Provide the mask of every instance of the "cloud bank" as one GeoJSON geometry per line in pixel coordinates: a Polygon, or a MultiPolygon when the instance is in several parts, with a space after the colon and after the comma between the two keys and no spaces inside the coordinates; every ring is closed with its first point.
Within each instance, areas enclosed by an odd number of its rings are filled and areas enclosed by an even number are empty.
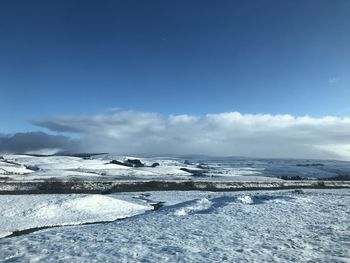
{"type": "MultiPolygon", "coordinates": [[[[307,158],[336,159],[345,159],[350,160],[350,118],[327,117],[313,118],[308,116],[298,117],[287,115],[249,114],[242,114],[238,112],[231,112],[201,116],[182,115],[164,116],[157,113],[125,111],[116,113],[112,115],[102,115],[78,117],[67,117],[55,118],[48,120],[34,121],[33,124],[60,133],[73,133],[78,134],[80,138],[74,145],[73,151],[96,152],[109,152],[125,154],[129,153],[150,154],[201,154],[223,156],[276,157],[307,158]]],[[[65,142],[57,144],[66,149],[65,142]]],[[[71,151],[73,146],[68,142],[71,151]]]]}
{"type": "Polygon", "coordinates": [[[51,135],[41,132],[29,132],[25,133],[17,133],[13,135],[0,135],[0,152],[21,153],[51,154],[55,153],[59,151],[72,149],[76,146],[74,140],[64,136],[60,135],[51,135]]]}

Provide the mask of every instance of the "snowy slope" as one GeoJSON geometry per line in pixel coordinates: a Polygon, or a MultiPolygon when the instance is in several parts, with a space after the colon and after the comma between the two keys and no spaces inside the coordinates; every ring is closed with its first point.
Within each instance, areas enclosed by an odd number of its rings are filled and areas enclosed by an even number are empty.
{"type": "Polygon", "coordinates": [[[4,237],[16,231],[50,226],[73,225],[91,222],[100,222],[111,221],[122,218],[128,217],[139,214],[152,209],[152,207],[144,204],[137,204],[106,196],[96,195],[11,195],[13,196],[0,195],[0,237],[4,237]]]}
{"type": "Polygon", "coordinates": [[[17,237],[0,239],[0,261],[6,261],[86,262],[236,262],[350,262],[350,226],[349,222],[350,204],[350,194],[348,190],[307,190],[302,192],[298,191],[280,191],[221,193],[199,192],[152,192],[143,194],[117,194],[113,196],[126,201],[134,200],[138,202],[165,201],[166,206],[156,211],[127,219],[106,224],[66,227],[44,230],[17,237]]]}
{"type": "MultiPolygon", "coordinates": [[[[14,173],[8,172],[7,168],[8,164],[0,161],[0,168],[1,174],[5,174],[10,178],[16,180],[34,180],[52,178],[59,178],[69,180],[70,178],[102,180],[107,179],[133,179],[142,178],[157,179],[167,177],[168,179],[187,178],[191,175],[189,173],[181,170],[183,166],[179,166],[177,162],[169,160],[161,161],[161,166],[153,168],[154,167],[144,167],[134,168],[110,163],[114,156],[106,156],[101,158],[97,157],[93,159],[87,159],[69,156],[49,156],[41,157],[25,155],[4,155],[3,157],[6,161],[14,163],[16,167],[21,167],[22,170],[17,169],[14,173]],[[24,168],[26,167],[32,168],[32,170],[24,168]]],[[[118,156],[120,161],[134,157],[118,156]]],[[[145,161],[146,164],[150,166],[152,163],[145,161]]]]}
{"type": "Polygon", "coordinates": [[[2,174],[6,175],[19,174],[28,174],[33,172],[32,170],[28,169],[23,165],[9,162],[4,161],[6,160],[0,159],[0,175],[2,174]]]}

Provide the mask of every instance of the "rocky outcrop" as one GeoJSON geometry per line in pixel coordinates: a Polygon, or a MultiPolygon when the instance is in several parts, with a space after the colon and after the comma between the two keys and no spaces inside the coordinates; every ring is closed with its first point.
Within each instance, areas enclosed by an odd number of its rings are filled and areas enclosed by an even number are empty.
{"type": "Polygon", "coordinates": [[[161,165],[157,162],[154,163],[150,166],[153,167],[153,168],[158,166],[161,165]]]}
{"type": "Polygon", "coordinates": [[[194,169],[184,168],[180,168],[180,170],[187,172],[193,175],[194,176],[204,176],[204,173],[207,171],[205,170],[194,169]]]}
{"type": "Polygon", "coordinates": [[[131,164],[133,167],[143,167],[146,165],[144,164],[138,159],[127,159],[127,161],[125,163],[131,164]]]}
{"type": "Polygon", "coordinates": [[[144,164],[138,159],[127,159],[127,160],[123,162],[117,160],[113,160],[109,162],[112,164],[114,164],[130,167],[135,167],[135,168],[139,167],[143,167],[146,165],[144,164]]]}
{"type": "Polygon", "coordinates": [[[111,164],[121,165],[123,166],[132,167],[133,167],[133,165],[129,163],[122,162],[115,160],[110,161],[111,164]]]}

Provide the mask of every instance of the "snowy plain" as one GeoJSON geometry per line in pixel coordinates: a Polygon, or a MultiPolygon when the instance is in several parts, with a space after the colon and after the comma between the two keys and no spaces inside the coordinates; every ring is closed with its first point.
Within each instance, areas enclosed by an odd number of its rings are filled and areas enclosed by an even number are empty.
{"type": "Polygon", "coordinates": [[[43,156],[17,155],[3,155],[0,159],[0,180],[34,181],[54,178],[62,180],[94,180],[98,181],[107,180],[142,180],[146,179],[151,180],[179,180],[200,178],[202,180],[214,180],[235,181],[239,180],[256,181],[263,180],[261,181],[272,180],[277,181],[284,177],[297,177],[303,179],[329,179],[338,177],[342,177],[350,179],[350,162],[341,161],[285,159],[253,159],[237,157],[214,158],[214,157],[139,157],[122,156],[110,154],[105,154],[85,158],[70,156],[43,156]],[[122,163],[129,159],[140,160],[144,166],[140,167],[130,167],[110,162],[116,160],[122,163]],[[157,162],[158,166],[152,167],[157,162]]]}
{"type": "MultiPolygon", "coordinates": [[[[79,194],[0,195],[0,262],[279,262],[350,262],[350,189],[252,191],[230,192],[188,191],[161,191],[118,193],[101,195],[79,194]]],[[[31,182],[56,180],[85,182],[161,180],[224,182],[246,181],[251,182],[287,182],[280,177],[297,177],[303,181],[336,178],[347,178],[350,174],[350,162],[285,159],[251,159],[236,157],[225,158],[191,157],[136,157],[105,154],[87,157],[58,156],[3,155],[0,159],[0,183],[4,186],[10,182],[31,182]],[[140,160],[142,167],[131,167],[118,163],[128,163],[127,159],[140,160]],[[160,164],[152,167],[154,163],[160,164]]]]}
{"type": "MultiPolygon", "coordinates": [[[[350,262],[350,191],[335,189],[329,190],[220,192],[168,192],[120,193],[106,196],[106,197],[146,207],[152,202],[165,202],[163,207],[155,211],[145,211],[124,220],[89,225],[56,227],[10,238],[6,237],[0,239],[0,262],[149,262],[350,262]]],[[[50,200],[54,203],[67,197],[52,196],[50,200]]],[[[19,217],[14,212],[12,217],[19,217]]]]}

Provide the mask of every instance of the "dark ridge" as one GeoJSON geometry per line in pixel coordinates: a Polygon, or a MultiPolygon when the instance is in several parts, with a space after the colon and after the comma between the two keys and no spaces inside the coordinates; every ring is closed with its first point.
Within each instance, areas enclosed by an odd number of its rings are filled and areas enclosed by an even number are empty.
{"type": "Polygon", "coordinates": [[[80,226],[84,225],[101,224],[105,224],[127,219],[128,217],[124,218],[118,219],[111,221],[105,221],[89,222],[78,224],[59,225],[55,226],[46,226],[33,228],[22,230],[15,231],[11,234],[7,236],[3,237],[4,238],[9,238],[21,236],[36,232],[41,230],[48,229],[65,227],[70,226],[80,226]]]}
{"type": "Polygon", "coordinates": [[[208,170],[198,170],[186,168],[180,168],[180,170],[187,172],[193,175],[194,176],[196,176],[201,177],[199,176],[204,176],[207,171],[208,170]]]}
{"type": "Polygon", "coordinates": [[[15,154],[22,155],[37,157],[43,157],[60,156],[76,157],[83,158],[89,158],[93,156],[108,154],[109,153],[61,153],[45,155],[43,154],[35,154],[21,153],[17,153],[15,154]]]}
{"type": "Polygon", "coordinates": [[[286,175],[282,176],[278,176],[277,178],[284,180],[288,180],[286,181],[291,180],[295,181],[300,180],[306,180],[306,179],[298,175],[294,176],[289,176],[286,175]]]}
{"type": "Polygon", "coordinates": [[[109,153],[76,153],[66,154],[58,153],[60,154],[55,154],[55,156],[65,156],[76,157],[85,158],[89,158],[93,156],[104,155],[109,153]]]}
{"type": "Polygon", "coordinates": [[[350,175],[339,175],[337,176],[324,178],[323,180],[331,181],[335,180],[333,181],[350,181],[350,175]]]}
{"type": "Polygon", "coordinates": [[[108,163],[113,164],[120,165],[129,167],[133,167],[133,165],[129,163],[122,162],[117,160],[112,160],[108,163]]]}

